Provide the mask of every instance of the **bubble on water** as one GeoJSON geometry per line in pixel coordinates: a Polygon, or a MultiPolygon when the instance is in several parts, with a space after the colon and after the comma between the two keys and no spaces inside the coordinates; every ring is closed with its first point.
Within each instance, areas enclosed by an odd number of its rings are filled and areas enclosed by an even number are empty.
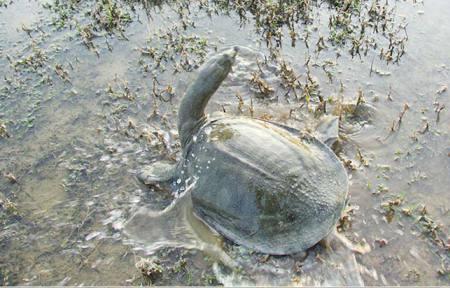
{"type": "Polygon", "coordinates": [[[87,241],[89,241],[96,238],[97,237],[102,233],[104,233],[99,231],[95,231],[90,233],[85,237],[86,242],[87,241]]]}
{"type": "Polygon", "coordinates": [[[124,221],[125,220],[121,219],[117,221],[116,221],[112,224],[112,228],[115,230],[119,231],[123,229],[124,227],[124,221]]]}
{"type": "Polygon", "coordinates": [[[112,223],[118,219],[123,215],[123,211],[118,209],[109,212],[110,217],[104,220],[103,219],[103,224],[106,225],[112,223]]]}
{"type": "Polygon", "coordinates": [[[103,155],[100,159],[100,161],[105,162],[110,160],[112,158],[108,155],[103,155]]]}
{"type": "Polygon", "coordinates": [[[141,197],[137,196],[131,196],[129,200],[129,203],[134,204],[136,204],[140,202],[141,201],[141,197]]]}
{"type": "Polygon", "coordinates": [[[86,206],[92,206],[96,203],[93,201],[87,201],[86,204],[86,206]]]}

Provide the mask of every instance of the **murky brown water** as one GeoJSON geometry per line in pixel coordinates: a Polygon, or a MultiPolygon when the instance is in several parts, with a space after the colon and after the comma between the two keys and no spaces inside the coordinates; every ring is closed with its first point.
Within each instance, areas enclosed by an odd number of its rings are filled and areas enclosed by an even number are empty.
{"type": "MultiPolygon", "coordinates": [[[[140,207],[157,211],[169,206],[175,195],[162,187],[145,187],[136,180],[136,171],[156,160],[178,158],[180,149],[175,126],[178,100],[194,74],[174,67],[174,63],[183,64],[178,56],[158,68],[148,55],[149,47],[160,48],[167,38],[150,37],[157,31],[160,35],[182,23],[170,5],[154,9],[149,19],[142,5],[136,4],[134,13],[124,6],[134,21],[127,25],[124,34],[128,40],[121,39],[120,33],[105,36],[101,31],[92,40],[100,56],[86,47],[76,28],[56,28],[52,23],[58,14],[43,7],[41,2],[20,0],[0,9],[0,123],[4,123],[10,138],[0,138],[0,170],[3,175],[14,175],[16,182],[5,176],[0,177],[0,283],[12,285],[109,285],[148,284],[135,267],[136,262],[150,252],[158,258],[165,270],[156,284],[176,285],[207,284],[326,284],[407,285],[450,285],[449,254],[450,204],[450,106],[449,93],[444,87],[450,85],[450,21],[446,12],[450,10],[450,1],[428,0],[423,4],[397,3],[397,13],[407,19],[407,52],[398,64],[387,65],[374,53],[352,59],[343,47],[331,84],[319,66],[313,66],[311,72],[318,80],[324,98],[343,96],[346,102],[356,101],[359,89],[363,91],[365,100],[376,109],[368,124],[359,127],[350,121],[342,121],[343,157],[351,161],[355,169],[350,172],[350,189],[351,225],[344,233],[354,241],[364,240],[373,248],[369,254],[356,256],[339,246],[334,253],[326,253],[319,247],[312,249],[305,260],[300,256],[267,258],[225,242],[197,223],[183,225],[166,245],[158,232],[147,231],[147,243],[139,246],[121,233],[124,223],[140,207]],[[232,269],[221,264],[221,256],[230,258],[238,265],[232,269]],[[168,85],[176,89],[172,101],[165,102],[170,96],[168,85]],[[394,128],[405,104],[409,107],[394,128]],[[12,66],[32,55],[34,60],[12,66]],[[443,105],[438,120],[436,110],[443,105]],[[157,77],[158,83],[154,86],[153,75],[157,77]]],[[[237,15],[214,15],[210,18],[202,10],[189,16],[196,26],[178,30],[180,35],[201,37],[185,44],[194,46],[190,70],[195,70],[197,60],[226,46],[239,45],[243,47],[233,72],[213,98],[207,110],[249,115],[252,101],[255,117],[266,117],[298,127],[313,119],[298,102],[284,99],[276,65],[261,66],[266,80],[275,90],[273,99],[259,99],[249,84],[251,73],[259,70],[256,60],[269,54],[250,21],[241,28],[237,15]],[[244,100],[240,113],[237,90],[244,100]]],[[[299,74],[305,73],[305,46],[302,42],[292,48],[287,38],[281,53],[299,74]]],[[[185,218],[167,217],[154,222],[158,229],[170,229],[185,218]]],[[[330,48],[311,58],[313,63],[322,64],[327,60],[334,61],[336,52],[330,48]]],[[[320,33],[325,33],[328,11],[319,11],[315,25],[320,33]]],[[[82,5],[76,18],[83,26],[91,21],[84,13],[87,5],[82,5]]]]}

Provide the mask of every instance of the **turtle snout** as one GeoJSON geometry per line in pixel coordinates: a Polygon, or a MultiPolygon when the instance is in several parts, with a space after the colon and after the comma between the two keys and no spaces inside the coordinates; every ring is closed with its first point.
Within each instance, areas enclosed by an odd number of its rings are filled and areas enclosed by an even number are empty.
{"type": "Polygon", "coordinates": [[[237,55],[237,51],[234,50],[234,48],[232,49],[230,49],[222,53],[220,58],[218,59],[217,64],[223,68],[224,69],[228,71],[230,70],[232,65],[234,64],[236,55],[237,55]]]}
{"type": "Polygon", "coordinates": [[[235,57],[239,51],[239,46],[235,46],[231,49],[235,52],[234,53],[233,57],[235,57]]]}
{"type": "Polygon", "coordinates": [[[226,51],[225,51],[224,55],[227,59],[228,60],[233,62],[231,63],[234,63],[236,56],[239,50],[239,48],[238,46],[234,46],[234,47],[226,51]]]}

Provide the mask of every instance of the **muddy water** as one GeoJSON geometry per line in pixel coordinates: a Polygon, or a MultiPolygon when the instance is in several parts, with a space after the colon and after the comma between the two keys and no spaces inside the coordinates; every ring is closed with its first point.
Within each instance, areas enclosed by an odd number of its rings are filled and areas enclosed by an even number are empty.
{"type": "MultiPolygon", "coordinates": [[[[177,132],[175,128],[177,104],[188,82],[193,79],[197,62],[217,48],[234,45],[242,46],[234,71],[211,101],[208,110],[250,115],[253,102],[254,117],[270,118],[300,128],[313,124],[314,118],[297,102],[284,99],[276,66],[270,63],[261,66],[266,81],[276,89],[273,99],[259,99],[249,83],[253,73],[259,70],[256,60],[268,55],[268,50],[255,32],[251,21],[241,27],[237,16],[215,15],[209,18],[202,11],[189,16],[196,26],[179,30],[181,35],[196,35],[207,41],[206,49],[198,48],[191,58],[191,68],[176,73],[171,61],[159,67],[140,49],[160,48],[167,38],[153,37],[181,24],[177,14],[168,5],[150,10],[150,17],[142,6],[136,4],[134,13],[124,4],[133,21],[126,26],[123,35],[98,32],[92,40],[99,55],[87,48],[77,29],[66,25],[59,29],[53,24],[60,14],[45,8],[39,1],[16,1],[0,9],[0,118],[11,137],[0,139],[0,169],[3,175],[14,175],[15,181],[5,176],[0,177],[1,216],[0,249],[0,279],[3,284],[46,285],[107,285],[148,284],[135,267],[141,257],[156,257],[164,268],[163,276],[156,280],[158,284],[288,284],[449,285],[449,252],[442,246],[448,243],[450,196],[450,134],[449,93],[444,87],[449,86],[450,64],[450,23],[445,12],[450,10],[450,2],[430,0],[423,4],[398,3],[397,13],[408,20],[407,52],[398,65],[387,65],[373,53],[352,60],[344,48],[334,70],[335,78],[331,84],[319,68],[312,68],[324,97],[344,98],[346,102],[356,101],[359,89],[363,90],[365,101],[377,110],[364,125],[347,120],[341,124],[342,160],[351,160],[349,212],[350,221],[345,230],[346,236],[355,242],[365,240],[373,250],[365,255],[354,255],[337,243],[334,253],[315,246],[306,256],[266,257],[233,245],[192,219],[175,231],[179,234],[162,237],[157,229],[172,229],[178,218],[157,218],[154,231],[145,231],[147,241],[144,245],[133,242],[121,230],[134,212],[143,207],[154,214],[169,206],[177,195],[172,187],[140,185],[135,176],[139,169],[159,159],[174,160],[180,157],[177,132]],[[233,269],[223,264],[222,253],[231,258],[233,269]],[[170,93],[161,92],[170,85],[175,92],[170,102],[170,93]],[[406,103],[408,107],[399,125],[398,118],[406,103]],[[236,91],[242,96],[243,106],[239,108],[236,91]],[[437,120],[436,108],[445,105],[437,120]],[[25,61],[32,54],[34,61],[25,61]]],[[[298,73],[305,73],[305,45],[301,43],[292,48],[286,39],[282,51],[284,57],[298,73]]],[[[312,58],[317,63],[335,59],[335,51],[331,48],[312,58]]],[[[327,11],[318,11],[315,27],[321,32],[326,29],[327,11]]],[[[86,4],[76,16],[78,23],[88,24],[90,20],[84,13],[90,5],[86,4]]]]}

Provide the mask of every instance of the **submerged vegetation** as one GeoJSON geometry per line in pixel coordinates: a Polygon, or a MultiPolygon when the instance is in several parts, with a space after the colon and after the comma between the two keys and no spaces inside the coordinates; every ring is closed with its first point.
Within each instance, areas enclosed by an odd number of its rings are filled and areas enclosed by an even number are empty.
{"type": "MultiPolygon", "coordinates": [[[[266,45],[270,53],[270,58],[279,64],[281,77],[287,89],[285,95],[300,95],[308,102],[312,99],[319,100],[318,86],[311,74],[311,65],[322,67],[329,80],[333,81],[334,76],[331,68],[337,64],[329,60],[317,64],[317,56],[323,51],[332,50],[338,59],[345,49],[353,57],[367,56],[371,50],[388,63],[398,63],[405,52],[407,39],[406,22],[395,14],[396,7],[388,2],[379,0],[317,1],[294,0],[288,1],[123,1],[106,0],[76,2],[58,0],[45,4],[46,8],[54,12],[53,24],[57,29],[76,27],[79,37],[90,50],[98,52],[93,40],[103,36],[109,49],[113,49],[107,40],[108,36],[114,34],[126,40],[125,28],[131,21],[132,13],[136,14],[137,6],[143,6],[150,21],[154,11],[167,11],[166,4],[178,15],[177,23],[165,28],[161,28],[148,40],[148,45],[139,49],[142,55],[152,59],[153,68],[144,59],[140,62],[145,72],[153,72],[154,67],[164,72],[167,64],[172,64],[174,73],[194,70],[204,61],[206,54],[217,47],[218,43],[208,43],[208,39],[189,33],[197,27],[193,19],[204,12],[210,17],[217,15],[237,15],[241,26],[253,24],[260,41],[266,45]],[[305,62],[306,73],[297,73],[284,59],[282,49],[284,45],[297,46],[300,41],[307,48],[305,62]],[[321,19],[319,9],[327,9],[329,14],[328,19],[321,19]]],[[[271,93],[270,87],[255,76],[252,83],[256,85],[258,93],[263,95],[271,93]]]]}
{"type": "MultiPolygon", "coordinates": [[[[434,198],[447,196],[442,184],[434,183],[433,173],[447,173],[446,168],[431,165],[448,161],[450,152],[444,143],[448,138],[448,82],[436,83],[419,97],[400,85],[419,86],[394,73],[408,55],[409,20],[397,13],[404,1],[368,0],[208,1],[51,0],[35,3],[41,19],[9,29],[21,40],[0,43],[0,223],[0,283],[6,285],[159,284],[213,285],[221,283],[211,261],[203,252],[163,248],[152,258],[140,258],[143,254],[121,243],[121,227],[136,207],[149,204],[162,210],[174,199],[164,186],[142,187],[132,177],[138,168],[160,159],[174,161],[181,156],[176,129],[176,107],[193,72],[213,53],[229,45],[246,45],[250,47],[224,93],[231,93],[213,105],[213,110],[299,125],[308,131],[323,115],[334,115],[340,118],[340,141],[334,148],[352,177],[351,196],[337,228],[355,242],[365,239],[375,248],[370,257],[358,256],[357,260],[369,267],[363,276],[368,284],[448,284],[450,280],[448,207],[434,198]],[[345,70],[361,64],[363,69],[345,70]]],[[[226,251],[257,260],[257,265],[277,266],[282,258],[264,256],[225,242],[226,251]]],[[[296,255],[294,268],[299,279],[307,270],[307,261],[296,255]]],[[[22,1],[0,1],[0,13],[14,9],[22,1]]],[[[448,75],[448,67],[439,63],[439,75],[448,75]]],[[[319,263],[328,263],[321,251],[316,258],[319,263]]],[[[5,29],[0,22],[1,38],[5,29]]]]}

